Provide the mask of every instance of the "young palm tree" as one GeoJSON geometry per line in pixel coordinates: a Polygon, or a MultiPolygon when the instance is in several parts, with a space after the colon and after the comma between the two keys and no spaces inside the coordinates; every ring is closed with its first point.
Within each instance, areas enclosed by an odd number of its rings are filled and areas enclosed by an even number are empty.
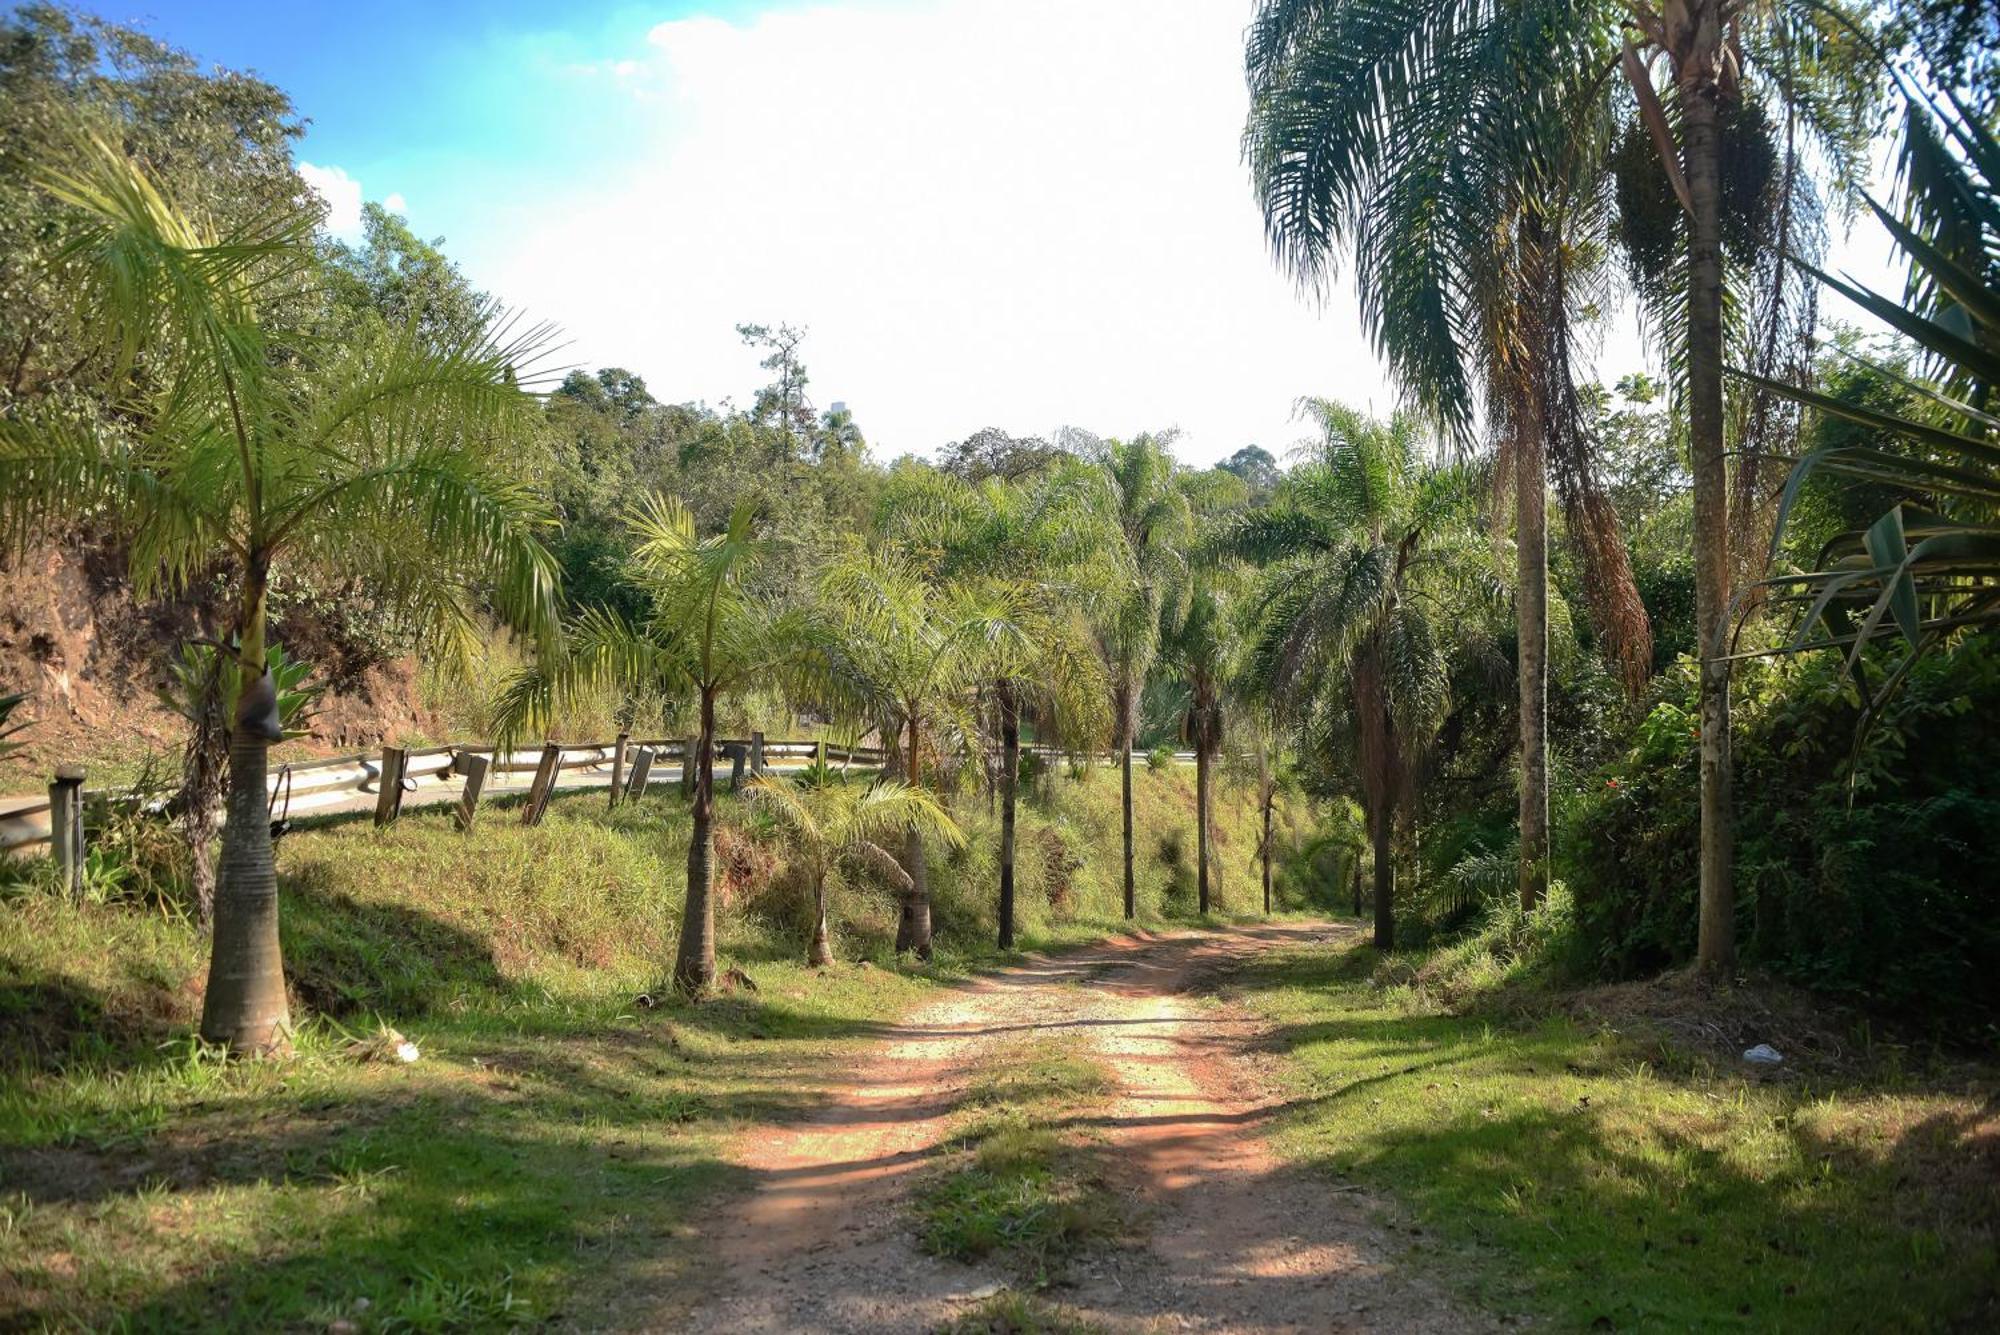
{"type": "Polygon", "coordinates": [[[292,335],[281,355],[259,315],[272,300],[297,300],[317,282],[310,213],[282,209],[220,235],[178,208],[140,166],[94,137],[79,140],[71,169],[46,184],[78,217],[67,257],[86,317],[105,338],[96,355],[121,406],[112,421],[83,421],[46,410],[0,421],[0,525],[12,540],[95,513],[124,531],[137,596],[181,588],[219,563],[235,583],[223,641],[232,645],[237,705],[229,724],[229,789],[202,1036],[244,1052],[280,1045],[290,1029],[278,932],[277,887],[266,807],[267,747],[281,735],[267,662],[267,593],[278,572],[356,582],[439,649],[468,654],[480,641],[475,611],[482,598],[516,625],[541,635],[554,624],[557,566],[538,540],[545,510],[508,472],[506,443],[530,426],[533,401],[516,386],[515,371],[536,352],[540,334],[507,341],[491,325],[449,336],[407,328],[320,347],[292,335]]]}
{"type": "Polygon", "coordinates": [[[1146,434],[1127,442],[1110,442],[1100,462],[1116,524],[1116,537],[1107,554],[1123,569],[1124,593],[1099,609],[1097,619],[1098,648],[1110,681],[1114,745],[1121,769],[1124,915],[1129,920],[1136,914],[1131,753],[1136,737],[1140,695],[1159,644],[1162,613],[1186,595],[1187,552],[1194,538],[1194,512],[1176,474],[1176,463],[1164,442],[1146,434]]]}
{"type": "Polygon", "coordinates": [[[1423,753],[1447,703],[1448,675],[1443,646],[1456,629],[1438,619],[1450,615],[1456,591],[1487,556],[1465,522],[1466,480],[1461,470],[1423,465],[1416,423],[1403,415],[1383,423],[1335,403],[1310,399],[1305,406],[1322,429],[1319,457],[1292,470],[1271,507],[1242,516],[1216,537],[1220,553],[1264,566],[1249,668],[1294,715],[1313,744],[1349,755],[1375,857],[1375,944],[1389,950],[1394,942],[1394,845],[1398,823],[1408,816],[1423,753]]]}
{"type": "Polygon", "coordinates": [[[504,743],[606,688],[694,700],[699,721],[694,754],[683,762],[695,766],[684,914],[672,977],[674,987],[692,996],[708,990],[715,977],[714,901],[712,892],[715,720],[718,699],[775,677],[802,657],[808,631],[802,616],[752,592],[750,583],[771,547],[755,535],[751,508],[739,504],[722,533],[699,537],[691,511],[675,499],[654,493],[635,505],[627,521],[635,542],[626,576],[645,590],[652,609],[646,620],[636,624],[607,609],[589,609],[570,623],[562,646],[520,671],[506,687],[496,713],[496,731],[504,743]]]}
{"type": "Polygon", "coordinates": [[[884,780],[865,785],[815,773],[794,779],[764,777],[753,780],[745,790],[749,802],[773,815],[805,870],[813,899],[814,925],[808,951],[808,962],[817,967],[833,963],[827,907],[827,882],[843,861],[862,863],[908,894],[909,875],[877,841],[913,828],[952,847],[963,846],[963,836],[948,814],[927,794],[896,781],[884,780]]]}
{"type": "MultiPolygon", "coordinates": [[[[923,782],[924,739],[951,736],[967,742],[979,733],[969,702],[977,677],[977,616],[963,587],[930,580],[898,544],[871,550],[855,548],[835,560],[821,577],[812,676],[802,687],[838,711],[877,722],[902,781],[917,789],[923,782]]],[[[911,884],[903,899],[895,948],[929,958],[932,947],[931,907],[923,831],[915,823],[905,833],[903,862],[911,884]]]]}

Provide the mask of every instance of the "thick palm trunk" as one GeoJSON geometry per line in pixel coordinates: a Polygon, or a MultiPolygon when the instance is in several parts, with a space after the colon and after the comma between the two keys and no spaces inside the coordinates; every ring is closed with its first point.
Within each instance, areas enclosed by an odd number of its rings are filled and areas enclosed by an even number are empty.
{"type": "Polygon", "coordinates": [[[1688,413],[1693,481],[1696,613],[1700,657],[1700,908],[1698,963],[1704,972],[1726,974],[1735,968],[1735,943],[1728,665],[1726,661],[1731,569],[1723,400],[1722,261],[1720,240],[1718,95],[1712,61],[1699,51],[1689,65],[1701,72],[1682,86],[1682,109],[1686,175],[1693,215],[1689,238],[1690,283],[1688,319],[1689,388],[1688,413]]]}
{"type": "Polygon", "coordinates": [[[1132,757],[1133,731],[1131,723],[1131,693],[1129,687],[1120,685],[1115,697],[1117,744],[1120,758],[1121,782],[1123,883],[1123,914],[1127,921],[1136,917],[1132,757]]]}
{"type": "Polygon", "coordinates": [[[703,687],[700,703],[700,726],[695,749],[695,778],[691,804],[691,831],[687,862],[686,902],[673,979],[676,989],[696,996],[712,986],[715,975],[715,935],[712,875],[713,851],[713,806],[714,694],[712,688],[703,687]]]}
{"type": "Polygon", "coordinates": [[[1210,801],[1210,765],[1205,732],[1196,730],[1197,786],[1198,912],[1204,916],[1209,913],[1211,900],[1210,871],[1209,809],[1210,801]]]}
{"type": "Polygon", "coordinates": [[[202,1038],[240,1052],[264,1052],[288,1040],[289,1020],[279,933],[279,908],[267,802],[267,742],[239,727],[232,732],[227,810],[214,919],[214,937],[201,1026],[202,1038]]]}
{"type": "Polygon", "coordinates": [[[1541,422],[1524,423],[1517,436],[1515,455],[1517,554],[1517,587],[1518,675],[1520,724],[1518,893],[1522,909],[1533,909],[1546,894],[1548,876],[1549,812],[1546,733],[1548,684],[1547,633],[1546,441],[1541,422]]]}
{"type": "MultiPolygon", "coordinates": [[[[913,952],[921,959],[929,960],[932,953],[931,911],[925,850],[920,834],[913,828],[906,833],[904,863],[912,885],[904,895],[895,947],[898,953],[913,952]]],[[[907,781],[913,788],[918,785],[921,718],[913,708],[909,713],[906,771],[907,781]]]]}
{"type": "Polygon", "coordinates": [[[815,924],[809,948],[809,964],[815,967],[826,967],[834,963],[831,948],[824,874],[815,877],[813,889],[815,924]]]}
{"type": "Polygon", "coordinates": [[[998,700],[1001,728],[1001,815],[998,946],[1004,951],[1013,948],[1016,889],[1015,878],[1016,813],[1019,748],[1019,710],[1011,684],[1002,682],[999,688],[998,700]]]}
{"type": "Polygon", "coordinates": [[[1387,951],[1394,949],[1394,919],[1393,904],[1395,877],[1392,841],[1393,818],[1385,811],[1371,822],[1374,865],[1374,943],[1377,949],[1387,951]]]}

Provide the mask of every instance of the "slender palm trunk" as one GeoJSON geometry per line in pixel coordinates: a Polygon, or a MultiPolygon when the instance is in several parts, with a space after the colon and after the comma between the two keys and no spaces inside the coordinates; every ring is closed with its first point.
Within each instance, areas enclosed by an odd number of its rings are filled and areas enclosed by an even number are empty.
{"type": "MultiPolygon", "coordinates": [[[[930,959],[932,952],[932,925],[925,850],[921,836],[913,826],[906,834],[904,864],[911,881],[911,889],[904,895],[895,948],[898,953],[913,952],[921,959],[930,959]]],[[[918,711],[910,709],[908,725],[907,782],[913,787],[917,787],[919,775],[919,752],[921,721],[918,711]]]]}
{"type": "Polygon", "coordinates": [[[1693,485],[1696,613],[1700,658],[1700,900],[1698,962],[1704,972],[1727,975],[1735,966],[1735,941],[1729,716],[1729,666],[1726,660],[1731,572],[1722,372],[1722,261],[1720,240],[1718,95],[1713,62],[1699,56],[1688,63],[1702,72],[1682,86],[1682,110],[1686,176],[1693,214],[1689,236],[1690,284],[1688,318],[1689,391],[1688,410],[1693,485]]]}
{"type": "Polygon", "coordinates": [[[1549,808],[1546,735],[1548,694],[1547,633],[1546,441],[1541,420],[1520,424],[1515,449],[1518,663],[1520,731],[1518,894],[1522,909],[1533,909],[1547,893],[1549,848],[1549,808]]]}
{"type": "Polygon", "coordinates": [[[1121,780],[1123,885],[1123,914],[1127,921],[1136,917],[1132,757],[1133,731],[1131,720],[1132,699],[1129,685],[1121,683],[1115,695],[1117,745],[1120,758],[1121,780]]]}
{"type": "Polygon", "coordinates": [[[1016,889],[1015,878],[1016,813],[1019,748],[1019,709],[1011,683],[1001,682],[998,689],[1002,750],[1001,795],[1001,818],[998,945],[1003,951],[1013,948],[1016,889]]]}
{"type": "Polygon", "coordinates": [[[1357,845],[1353,851],[1351,878],[1354,916],[1359,918],[1362,912],[1363,904],[1361,861],[1360,849],[1357,845]]]}
{"type": "Polygon", "coordinates": [[[279,908],[267,793],[268,739],[248,725],[256,711],[249,683],[260,678],[264,666],[267,565],[260,557],[247,564],[239,629],[239,669],[244,682],[236,718],[231,721],[227,813],[214,918],[214,937],[200,1033],[205,1040],[242,1052],[264,1051],[288,1043],[290,1028],[279,929],[279,908]]]}
{"type": "Polygon", "coordinates": [[[715,936],[712,873],[715,698],[713,686],[703,685],[700,700],[700,725],[695,750],[695,778],[691,806],[691,831],[687,862],[686,902],[673,978],[676,989],[695,996],[712,986],[715,975],[715,936]]]}
{"type": "Polygon", "coordinates": [[[1195,731],[1197,775],[1198,912],[1204,916],[1209,913],[1211,899],[1209,818],[1210,796],[1210,765],[1207,741],[1206,721],[1197,724],[1195,731]]]}
{"type": "Polygon", "coordinates": [[[814,915],[814,928],[809,948],[809,964],[815,967],[826,967],[834,963],[831,948],[824,872],[815,872],[813,886],[814,915]]]}
{"type": "Polygon", "coordinates": [[[1268,915],[1272,909],[1272,827],[1274,795],[1267,781],[1263,788],[1262,801],[1262,836],[1261,847],[1263,912],[1268,915]]]}

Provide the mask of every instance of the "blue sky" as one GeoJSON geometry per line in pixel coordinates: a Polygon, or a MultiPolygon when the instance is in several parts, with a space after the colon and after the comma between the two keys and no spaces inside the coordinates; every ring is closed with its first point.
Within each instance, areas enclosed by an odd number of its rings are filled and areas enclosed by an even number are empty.
{"type": "MultiPolygon", "coordinates": [[[[563,329],[568,363],[629,366],[665,400],[746,401],[763,376],[733,331],[738,322],[802,324],[816,402],[847,401],[881,455],[930,451],[985,425],[1038,434],[1068,423],[1109,435],[1179,426],[1182,457],[1203,464],[1253,442],[1282,453],[1298,436],[1291,409],[1299,395],[1327,395],[1386,413],[1396,401],[1341,285],[1309,301],[1271,263],[1237,149],[1245,108],[1241,34],[1255,0],[791,0],[786,3],[521,3],[176,4],[155,0],[143,9],[103,9],[215,64],[252,69],[287,90],[310,125],[298,157],[341,225],[365,197],[395,206],[507,304],[563,329]]],[[[1603,326],[1598,377],[1609,383],[1647,360],[1628,311],[1603,326]]],[[[1835,247],[1834,263],[1881,275],[1880,244],[1835,247]]]]}

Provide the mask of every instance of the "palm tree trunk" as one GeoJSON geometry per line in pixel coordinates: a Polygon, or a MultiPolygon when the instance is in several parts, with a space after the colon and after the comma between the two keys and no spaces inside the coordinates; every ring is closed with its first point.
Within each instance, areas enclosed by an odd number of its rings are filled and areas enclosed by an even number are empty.
{"type": "Polygon", "coordinates": [[[1123,885],[1123,914],[1127,921],[1136,917],[1132,757],[1131,694],[1129,686],[1121,683],[1115,694],[1116,727],[1117,745],[1120,757],[1121,779],[1123,885]]]}
{"type": "Polygon", "coordinates": [[[688,995],[699,995],[712,986],[715,975],[715,936],[712,873],[715,699],[713,686],[703,685],[700,700],[700,725],[695,752],[695,779],[691,805],[691,831],[687,862],[686,902],[673,978],[675,988],[688,995]]]}
{"type": "Polygon", "coordinates": [[[1263,790],[1262,833],[1261,849],[1263,912],[1268,915],[1272,909],[1272,876],[1271,855],[1273,794],[1267,782],[1263,790]]]}
{"type": "Polygon", "coordinates": [[[1728,664],[1726,660],[1731,571],[1723,401],[1722,262],[1720,236],[1718,95],[1712,62],[1699,53],[1685,68],[1698,72],[1682,88],[1685,171],[1693,214],[1689,236],[1690,279],[1688,321],[1689,390],[1688,407],[1694,512],[1696,624],[1700,657],[1700,730],[1699,967],[1710,974],[1728,974],[1735,966],[1735,944],[1728,664]]]}
{"type": "Polygon", "coordinates": [[[262,1052],[286,1043],[290,1029],[279,930],[279,907],[266,792],[268,742],[239,728],[232,732],[227,813],[214,921],[214,936],[201,1027],[202,1038],[240,1052],[262,1052]]]}
{"type": "Polygon", "coordinates": [[[809,964],[814,967],[826,967],[834,963],[831,947],[824,873],[816,873],[813,886],[815,924],[809,948],[809,964]]]}
{"type": "Polygon", "coordinates": [[[1001,795],[1001,817],[998,944],[1000,949],[1009,950],[1014,946],[1016,812],[1019,747],[1019,709],[1011,683],[1002,681],[998,688],[1002,750],[1001,795]]]}
{"type": "Polygon", "coordinates": [[[1387,951],[1394,949],[1394,926],[1393,903],[1395,880],[1392,840],[1393,814],[1386,810],[1376,814],[1371,824],[1374,865],[1374,943],[1377,949],[1387,951]]]}
{"type": "Polygon", "coordinates": [[[1359,918],[1362,912],[1362,879],[1360,850],[1358,844],[1353,851],[1352,872],[1351,876],[1354,916],[1359,918]]]}
{"type": "MultiPolygon", "coordinates": [[[[911,881],[911,889],[904,895],[895,948],[898,953],[913,952],[921,959],[929,960],[932,953],[931,909],[925,851],[921,836],[913,826],[906,834],[904,864],[911,881]]],[[[919,751],[921,720],[917,710],[910,709],[908,723],[908,751],[906,765],[906,781],[913,787],[917,786],[919,773],[919,751]]]]}
{"type": "Polygon", "coordinates": [[[1517,612],[1520,733],[1518,894],[1522,909],[1532,909],[1544,898],[1548,886],[1549,810],[1547,751],[1548,661],[1546,486],[1546,441],[1540,419],[1518,425],[1515,452],[1517,555],[1517,612]]]}
{"type": "Polygon", "coordinates": [[[1209,826],[1210,782],[1209,759],[1205,724],[1198,724],[1195,730],[1197,777],[1198,912],[1205,917],[1209,913],[1211,896],[1210,883],[1209,826]]]}

